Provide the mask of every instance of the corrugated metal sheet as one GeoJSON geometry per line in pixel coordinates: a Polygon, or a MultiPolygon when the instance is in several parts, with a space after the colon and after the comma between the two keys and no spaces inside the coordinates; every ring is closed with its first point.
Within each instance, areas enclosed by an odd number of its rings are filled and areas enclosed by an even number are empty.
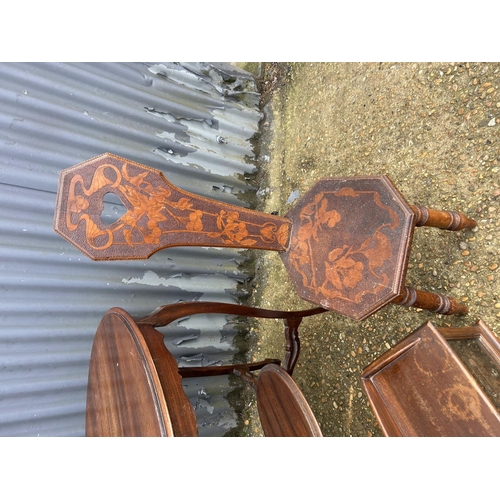
{"type": "MultiPolygon", "coordinates": [[[[116,305],[135,315],[144,315],[160,305],[185,300],[210,300],[237,302],[248,276],[240,269],[247,255],[232,249],[186,248],[165,249],[144,261],[93,262],[51,230],[59,171],[103,152],[111,152],[161,170],[170,181],[185,190],[242,206],[240,194],[251,191],[245,177],[254,172],[254,154],[249,140],[256,132],[260,118],[255,83],[249,74],[223,64],[128,63],[66,64],[44,63],[4,63],[0,65],[0,436],[83,436],[89,356],[95,330],[103,312],[116,305]]],[[[202,318],[194,317],[168,330],[167,343],[181,362],[204,364],[230,361],[235,354],[228,318],[219,315],[202,318]]],[[[227,401],[228,381],[214,378],[188,380],[186,387],[200,422],[200,435],[222,435],[235,424],[234,414],[227,401]]],[[[109,205],[110,214],[117,208],[109,205]]]]}

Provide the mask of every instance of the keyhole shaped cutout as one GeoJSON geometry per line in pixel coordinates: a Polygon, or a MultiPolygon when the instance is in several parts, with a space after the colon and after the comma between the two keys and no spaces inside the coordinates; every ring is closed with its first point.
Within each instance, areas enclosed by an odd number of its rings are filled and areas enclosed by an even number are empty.
{"type": "Polygon", "coordinates": [[[109,192],[103,198],[103,209],[100,217],[102,222],[107,225],[111,225],[120,219],[127,211],[127,210],[120,198],[116,194],[109,192]]]}

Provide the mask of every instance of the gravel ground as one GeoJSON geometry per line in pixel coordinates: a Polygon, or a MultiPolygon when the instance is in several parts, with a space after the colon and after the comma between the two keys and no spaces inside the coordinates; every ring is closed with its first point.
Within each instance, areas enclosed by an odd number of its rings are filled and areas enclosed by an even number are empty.
{"type": "MultiPolygon", "coordinates": [[[[257,181],[259,188],[259,210],[285,215],[293,205],[293,194],[304,195],[318,179],[331,176],[387,174],[409,202],[431,208],[458,210],[477,220],[478,228],[457,233],[426,227],[416,228],[406,283],[414,287],[449,294],[468,305],[468,316],[445,316],[390,304],[364,321],[359,322],[331,313],[304,319],[301,329],[302,348],[294,378],[308,400],[325,436],[380,436],[381,432],[360,384],[360,373],[364,367],[423,323],[431,319],[436,325],[466,326],[481,318],[499,335],[500,331],[499,223],[500,177],[500,63],[263,63],[261,69],[264,118],[259,145],[260,172],[257,181]]],[[[256,276],[249,305],[288,310],[312,307],[297,296],[278,254],[270,252],[256,252],[256,276]]],[[[251,350],[254,358],[283,357],[283,338],[281,322],[265,321],[259,323],[251,350]]],[[[244,435],[262,435],[255,412],[252,408],[245,417],[244,435]]]]}

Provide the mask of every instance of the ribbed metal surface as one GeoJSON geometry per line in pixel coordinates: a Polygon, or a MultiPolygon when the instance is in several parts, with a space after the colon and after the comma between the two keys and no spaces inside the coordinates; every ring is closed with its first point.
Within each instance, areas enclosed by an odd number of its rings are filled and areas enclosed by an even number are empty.
{"type": "MultiPolygon", "coordinates": [[[[253,172],[251,138],[257,130],[260,117],[253,79],[248,74],[222,64],[177,64],[169,63],[30,64],[0,63],[0,436],[78,436],[84,434],[84,415],[90,350],[97,325],[105,310],[118,305],[134,315],[144,315],[158,306],[184,300],[215,300],[235,303],[242,292],[237,286],[249,278],[239,268],[247,256],[233,249],[175,248],[163,250],[144,261],[93,262],[54,232],[52,226],[59,171],[103,152],[114,153],[161,170],[171,182],[188,191],[239,205],[245,205],[237,195],[250,190],[244,176],[253,172]]],[[[215,316],[188,320],[167,331],[167,342],[181,362],[196,363],[230,362],[235,353],[226,316],[215,316]]],[[[230,388],[225,378],[190,379],[185,388],[196,407],[200,423],[200,435],[223,435],[234,423],[234,415],[225,397],[230,388]]],[[[110,204],[110,214],[117,209],[110,204]]]]}

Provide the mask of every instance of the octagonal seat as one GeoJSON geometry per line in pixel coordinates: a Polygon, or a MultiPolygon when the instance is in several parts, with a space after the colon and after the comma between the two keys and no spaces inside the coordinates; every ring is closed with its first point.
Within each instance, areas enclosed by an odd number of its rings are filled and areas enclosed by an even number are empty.
{"type": "Polygon", "coordinates": [[[286,215],[292,222],[290,250],[281,257],[300,297],[343,315],[359,320],[363,319],[393,300],[400,292],[405,275],[406,265],[414,227],[414,213],[387,176],[367,176],[365,177],[333,178],[319,181],[286,215]]]}

